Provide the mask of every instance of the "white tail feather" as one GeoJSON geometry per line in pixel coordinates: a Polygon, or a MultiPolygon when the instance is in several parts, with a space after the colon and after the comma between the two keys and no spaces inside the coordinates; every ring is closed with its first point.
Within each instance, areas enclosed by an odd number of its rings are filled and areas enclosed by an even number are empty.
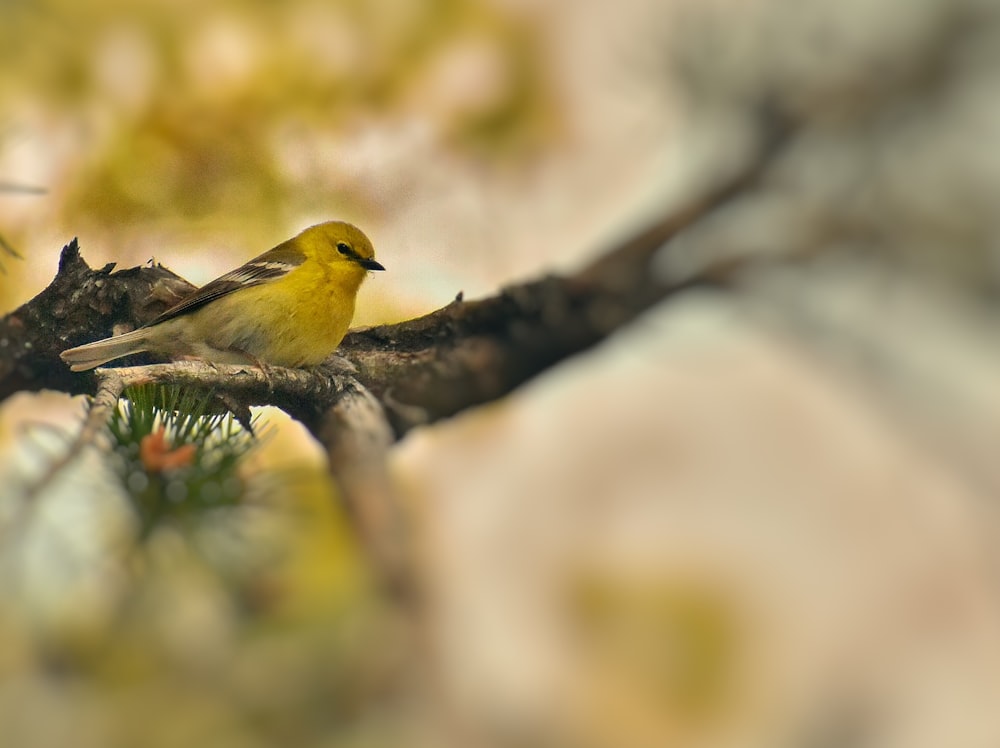
{"type": "Polygon", "coordinates": [[[143,328],[127,333],[69,349],[60,354],[61,359],[70,365],[71,370],[77,372],[92,369],[110,361],[132,354],[147,350],[148,338],[148,329],[143,328]]]}

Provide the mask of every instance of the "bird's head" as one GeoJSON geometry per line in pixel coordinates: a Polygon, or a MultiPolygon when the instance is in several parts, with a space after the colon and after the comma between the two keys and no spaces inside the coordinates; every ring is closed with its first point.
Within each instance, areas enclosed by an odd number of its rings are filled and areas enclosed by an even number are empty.
{"type": "Polygon", "coordinates": [[[339,221],[330,221],[310,227],[302,232],[299,237],[307,252],[311,250],[321,254],[324,260],[334,266],[342,266],[346,263],[364,270],[381,271],[386,268],[374,259],[374,249],[371,242],[365,234],[354,225],[339,221]]]}

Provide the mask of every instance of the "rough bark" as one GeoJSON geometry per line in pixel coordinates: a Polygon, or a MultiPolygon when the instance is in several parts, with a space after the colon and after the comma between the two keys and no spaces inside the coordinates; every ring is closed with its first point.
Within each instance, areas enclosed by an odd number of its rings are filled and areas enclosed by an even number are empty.
{"type": "Polygon", "coordinates": [[[133,327],[153,317],[194,289],[192,285],[162,266],[137,267],[113,273],[114,263],[94,271],[81,256],[78,241],[74,239],[64,247],[60,256],[57,274],[51,284],[37,296],[0,320],[0,401],[20,391],[58,390],[72,394],[94,393],[96,380],[92,375],[80,376],[71,372],[59,358],[59,353],[67,348],[111,335],[120,324],[133,327]]]}

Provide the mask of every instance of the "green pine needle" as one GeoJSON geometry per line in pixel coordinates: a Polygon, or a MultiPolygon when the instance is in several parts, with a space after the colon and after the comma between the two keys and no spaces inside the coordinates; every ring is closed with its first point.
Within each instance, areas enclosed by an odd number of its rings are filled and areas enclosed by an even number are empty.
{"type": "Polygon", "coordinates": [[[185,390],[178,386],[145,385],[128,389],[108,425],[112,441],[114,470],[137,516],[140,538],[145,539],[163,524],[189,525],[208,514],[240,503],[246,492],[246,485],[238,470],[240,460],[257,444],[253,434],[243,429],[229,411],[221,412],[211,393],[185,390]]]}

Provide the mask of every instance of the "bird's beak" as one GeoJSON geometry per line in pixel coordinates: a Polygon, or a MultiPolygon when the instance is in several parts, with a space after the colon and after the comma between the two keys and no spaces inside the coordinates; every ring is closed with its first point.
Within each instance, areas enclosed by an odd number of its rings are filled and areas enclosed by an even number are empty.
{"type": "Polygon", "coordinates": [[[362,267],[368,270],[377,271],[384,271],[385,267],[375,260],[371,259],[362,258],[357,261],[362,267]]]}

